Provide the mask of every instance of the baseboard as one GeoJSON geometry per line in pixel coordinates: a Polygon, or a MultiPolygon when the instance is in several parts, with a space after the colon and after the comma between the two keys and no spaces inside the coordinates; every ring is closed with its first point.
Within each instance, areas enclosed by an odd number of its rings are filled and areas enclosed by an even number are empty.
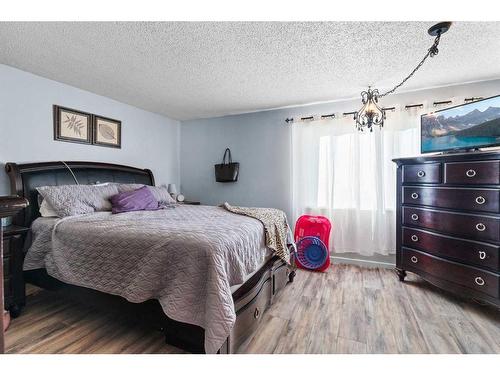
{"type": "Polygon", "coordinates": [[[364,259],[347,257],[337,256],[331,256],[330,259],[333,264],[348,264],[361,266],[365,267],[382,268],[395,268],[395,263],[376,260],[364,259]]]}

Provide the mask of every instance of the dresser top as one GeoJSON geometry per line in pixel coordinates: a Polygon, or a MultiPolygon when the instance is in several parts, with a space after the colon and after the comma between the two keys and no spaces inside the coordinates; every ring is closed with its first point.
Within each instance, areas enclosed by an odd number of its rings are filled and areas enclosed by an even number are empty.
{"type": "Polygon", "coordinates": [[[492,151],[480,151],[470,152],[442,154],[422,155],[414,157],[396,158],[391,160],[398,165],[407,164],[416,164],[438,162],[480,161],[491,160],[496,160],[500,159],[500,150],[496,150],[492,151]]]}
{"type": "Polygon", "coordinates": [[[10,225],[2,228],[3,230],[3,234],[4,238],[11,235],[22,234],[28,231],[30,229],[29,228],[16,225],[10,225]]]}
{"type": "Polygon", "coordinates": [[[11,216],[15,214],[20,210],[26,208],[29,204],[28,200],[24,198],[17,196],[0,196],[0,217],[6,217],[11,216]]]}

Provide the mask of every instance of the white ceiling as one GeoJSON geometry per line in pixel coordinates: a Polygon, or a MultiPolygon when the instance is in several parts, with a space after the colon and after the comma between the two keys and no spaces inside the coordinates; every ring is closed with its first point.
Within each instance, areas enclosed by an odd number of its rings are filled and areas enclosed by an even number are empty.
{"type": "MultiPolygon", "coordinates": [[[[48,23],[0,22],[0,62],[27,71],[177,119],[193,119],[355,97],[370,84],[382,90],[390,88],[411,71],[428,49],[434,39],[426,33],[433,22],[330,22],[321,23],[245,22],[77,23],[48,23]]],[[[500,78],[500,22],[457,22],[441,40],[439,56],[429,60],[403,89],[408,90],[472,81],[500,78]]]]}

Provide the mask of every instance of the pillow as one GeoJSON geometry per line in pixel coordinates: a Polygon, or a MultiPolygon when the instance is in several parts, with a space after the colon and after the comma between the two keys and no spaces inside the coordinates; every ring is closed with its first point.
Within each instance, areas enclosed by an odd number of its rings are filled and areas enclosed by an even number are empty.
{"type": "Polygon", "coordinates": [[[172,197],[168,191],[169,190],[165,187],[147,186],[147,187],[152,193],[160,204],[162,205],[166,205],[175,204],[176,202],[172,197]]]}
{"type": "Polygon", "coordinates": [[[162,205],[168,205],[176,203],[176,202],[172,197],[168,191],[167,187],[161,187],[152,186],[141,184],[118,184],[118,189],[120,193],[122,192],[133,191],[145,186],[148,187],[158,202],[162,205]]]}
{"type": "Polygon", "coordinates": [[[145,210],[157,210],[160,208],[158,202],[152,193],[147,186],[145,186],[133,191],[127,191],[119,193],[111,197],[110,199],[112,206],[112,214],[127,212],[145,210]]]}
{"type": "Polygon", "coordinates": [[[56,211],[50,205],[47,200],[43,199],[42,198],[42,202],[39,206],[39,211],[42,217],[58,217],[58,215],[56,211]]]}
{"type": "Polygon", "coordinates": [[[93,185],[62,185],[60,186],[50,186],[38,187],[37,190],[54,210],[59,217],[71,216],[92,213],[96,211],[111,211],[110,197],[118,193],[118,189],[116,185],[97,186],[93,185]]]}
{"type": "Polygon", "coordinates": [[[114,183],[118,188],[119,193],[126,192],[134,191],[145,186],[144,184],[126,183],[114,183]]]}

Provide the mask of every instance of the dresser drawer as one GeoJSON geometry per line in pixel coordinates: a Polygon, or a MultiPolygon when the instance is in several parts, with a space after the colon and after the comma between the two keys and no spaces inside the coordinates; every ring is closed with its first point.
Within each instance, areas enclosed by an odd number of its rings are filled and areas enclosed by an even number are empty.
{"type": "Polygon", "coordinates": [[[419,208],[408,207],[404,206],[402,216],[403,225],[416,226],[418,227],[432,229],[440,232],[452,234],[481,241],[489,241],[500,242],[500,237],[499,231],[500,229],[500,218],[496,217],[488,216],[459,214],[434,210],[419,208]]]}
{"type": "Polygon", "coordinates": [[[433,163],[429,164],[403,165],[403,183],[440,183],[442,179],[441,170],[441,163],[433,163]]]}
{"type": "Polygon", "coordinates": [[[246,305],[237,311],[237,319],[232,331],[232,338],[233,342],[230,344],[234,347],[238,347],[248,336],[248,333],[254,330],[261,320],[262,316],[268,305],[271,299],[272,285],[272,279],[268,278],[262,285],[257,295],[246,305]]]}
{"type": "Polygon", "coordinates": [[[9,238],[4,238],[3,241],[3,257],[10,256],[11,240],[10,236],[9,238]]]}
{"type": "Polygon", "coordinates": [[[500,160],[494,161],[467,162],[445,163],[445,183],[454,184],[500,184],[500,160]]]}
{"type": "Polygon", "coordinates": [[[421,205],[455,209],[480,211],[496,213],[500,212],[500,190],[496,189],[439,188],[435,187],[403,187],[403,203],[408,204],[421,205]]]}
{"type": "Polygon", "coordinates": [[[275,294],[286,286],[289,280],[289,269],[287,265],[282,265],[274,271],[273,276],[273,295],[275,294]]]}
{"type": "Polygon", "coordinates": [[[499,258],[500,247],[496,245],[485,243],[455,238],[417,229],[404,227],[402,231],[402,242],[403,246],[425,251],[433,255],[447,257],[462,262],[490,269],[494,271],[500,271],[500,256],[499,258]]]}
{"type": "Polygon", "coordinates": [[[10,259],[9,257],[5,257],[4,259],[3,257],[3,277],[5,278],[9,278],[11,273],[10,266],[10,259]]]}
{"type": "Polygon", "coordinates": [[[9,301],[12,297],[12,285],[10,279],[4,279],[4,295],[5,303],[8,303],[9,301]]]}
{"type": "Polygon", "coordinates": [[[452,282],[491,296],[495,298],[499,298],[500,280],[500,276],[494,273],[458,263],[406,248],[402,248],[402,260],[404,268],[411,270],[413,269],[422,271],[433,276],[452,282]]]}

